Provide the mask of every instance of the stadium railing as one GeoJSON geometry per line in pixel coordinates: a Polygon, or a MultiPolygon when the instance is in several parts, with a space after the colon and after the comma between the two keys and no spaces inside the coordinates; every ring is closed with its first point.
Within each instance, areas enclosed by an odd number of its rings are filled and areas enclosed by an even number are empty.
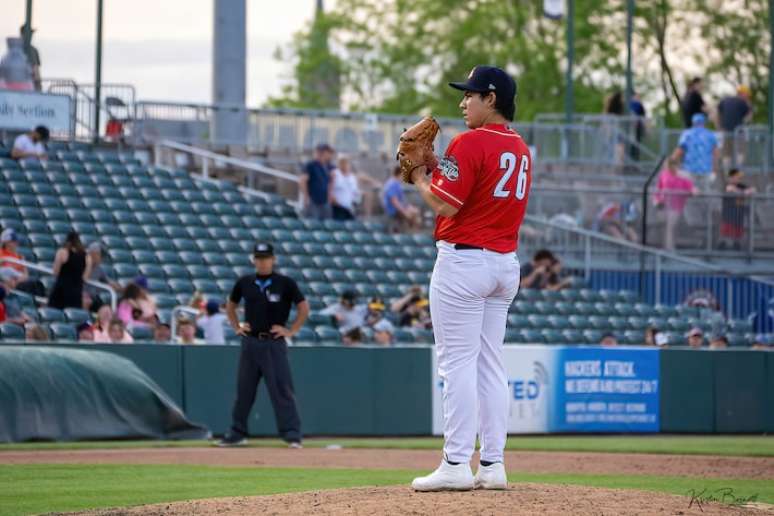
{"type": "Polygon", "coordinates": [[[757,331],[772,331],[774,323],[769,315],[769,301],[774,298],[774,282],[759,276],[732,272],[721,266],[690,258],[674,253],[620,240],[609,236],[568,224],[549,220],[533,215],[527,215],[520,237],[520,257],[524,264],[537,249],[549,249],[561,258],[566,268],[575,270],[592,288],[639,291],[643,302],[654,304],[673,305],[688,302],[713,306],[723,312],[728,318],[741,319],[756,318],[757,331]]]}
{"type": "MultiPolygon", "coordinates": [[[[399,137],[405,128],[418,120],[419,116],[401,116],[380,114],[286,109],[247,109],[235,106],[142,101],[137,103],[132,136],[135,143],[146,144],[159,139],[169,139],[188,144],[213,146],[244,145],[253,150],[292,153],[307,152],[320,143],[329,143],[341,152],[392,155],[397,146],[399,137]],[[244,111],[248,122],[248,133],[240,140],[214,139],[211,125],[218,110],[244,111]]],[[[646,146],[639,144],[626,128],[618,123],[617,117],[602,117],[610,123],[515,123],[515,127],[531,145],[537,165],[586,165],[599,168],[594,173],[599,174],[606,170],[627,167],[643,175],[658,160],[658,156],[646,146]],[[634,146],[639,150],[639,159],[635,160],[631,156],[634,146]]],[[[435,149],[441,153],[455,135],[466,129],[460,119],[438,117],[442,130],[435,149]]]]}
{"type": "MultiPolygon", "coordinates": [[[[47,275],[54,276],[53,270],[51,268],[35,263],[10,257],[3,257],[2,261],[22,265],[28,269],[47,275]]],[[[117,306],[117,294],[113,288],[109,285],[104,283],[92,280],[86,280],[85,283],[101,290],[107,291],[109,295],[111,308],[115,310],[117,306]]]]}
{"type": "MultiPolygon", "coordinates": [[[[739,248],[734,249],[732,244],[723,242],[719,226],[724,222],[723,211],[724,200],[733,198],[722,193],[701,193],[687,198],[684,209],[676,228],[675,242],[679,251],[705,256],[751,256],[774,252],[774,195],[758,194],[745,197],[745,206],[740,209],[743,215],[735,218],[736,224],[744,228],[743,235],[739,240],[739,248]]],[[[630,188],[565,187],[535,186],[530,197],[529,214],[543,218],[570,221],[582,228],[599,230],[599,216],[604,209],[613,209],[616,202],[620,207],[620,215],[616,219],[618,224],[629,228],[637,243],[641,242],[642,233],[641,224],[645,209],[642,191],[630,188]]],[[[649,246],[663,247],[666,218],[665,210],[656,207],[657,194],[654,188],[650,188],[645,199],[648,204],[646,225],[648,234],[646,241],[649,246]]]]}
{"type": "MultiPolygon", "coordinates": [[[[201,173],[198,177],[203,180],[211,180],[210,168],[230,166],[246,172],[247,176],[247,187],[239,187],[240,191],[249,195],[268,198],[267,194],[258,190],[259,177],[268,178],[289,183],[296,189],[300,178],[294,174],[268,167],[252,161],[228,156],[197,147],[168,140],[162,140],[154,143],[154,155],[155,165],[161,167],[169,165],[176,166],[175,160],[180,153],[188,155],[199,161],[198,165],[201,167],[201,173]]],[[[296,202],[289,201],[297,210],[300,205],[300,192],[298,192],[296,202]]]]}

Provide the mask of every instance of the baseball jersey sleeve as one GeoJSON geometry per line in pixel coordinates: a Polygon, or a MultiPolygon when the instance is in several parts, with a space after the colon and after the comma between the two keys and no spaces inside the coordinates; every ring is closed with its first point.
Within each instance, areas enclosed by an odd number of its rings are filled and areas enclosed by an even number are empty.
{"type": "Polygon", "coordinates": [[[481,162],[481,148],[474,145],[472,139],[459,135],[452,140],[443,159],[439,163],[432,173],[431,186],[432,193],[450,205],[458,209],[462,207],[472,190],[481,162]]]}

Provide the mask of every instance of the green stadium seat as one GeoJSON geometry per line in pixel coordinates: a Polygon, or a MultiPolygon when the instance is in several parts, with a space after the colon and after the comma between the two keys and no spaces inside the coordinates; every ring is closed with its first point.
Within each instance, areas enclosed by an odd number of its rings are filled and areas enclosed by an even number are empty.
{"type": "Polygon", "coordinates": [[[89,312],[83,309],[77,308],[65,308],[64,311],[65,320],[70,323],[74,324],[76,326],[91,319],[89,312]]]}
{"type": "Polygon", "coordinates": [[[126,278],[130,279],[135,277],[139,275],[139,270],[138,266],[132,263],[114,263],[113,267],[114,267],[115,274],[121,278],[126,278]]]}
{"type": "Polygon", "coordinates": [[[337,344],[341,343],[341,335],[338,330],[335,329],[328,326],[319,326],[314,329],[317,338],[316,339],[318,342],[323,343],[337,344]]]}
{"type": "MultiPolygon", "coordinates": [[[[582,331],[583,337],[583,342],[590,344],[599,344],[605,334],[610,330],[604,331],[596,329],[588,329],[582,331]]],[[[617,332],[612,332],[615,334],[620,334],[617,332]]]]}
{"type": "Polygon", "coordinates": [[[192,279],[209,280],[214,279],[212,275],[210,267],[205,265],[197,264],[191,262],[191,264],[186,265],[186,270],[187,268],[189,274],[192,279]]]}
{"type": "Polygon", "coordinates": [[[324,270],[329,269],[335,268],[336,265],[332,257],[328,256],[312,256],[312,263],[317,267],[324,270]]]}
{"type": "Polygon", "coordinates": [[[630,345],[644,345],[644,332],[636,330],[628,330],[618,335],[620,335],[618,339],[620,343],[630,345]]]}
{"type": "Polygon", "coordinates": [[[528,315],[527,319],[532,329],[533,328],[542,329],[548,327],[550,324],[547,316],[542,315],[538,315],[532,314],[534,315],[528,315]]]}
{"type": "Polygon", "coordinates": [[[302,343],[316,343],[316,334],[314,330],[308,327],[302,327],[293,339],[295,344],[302,343]]]}
{"type": "Polygon", "coordinates": [[[545,343],[545,340],[541,330],[531,329],[519,329],[518,332],[518,342],[534,344],[540,344],[545,343]]]}
{"type": "Polygon", "coordinates": [[[569,344],[582,344],[586,342],[585,336],[583,332],[577,329],[566,329],[561,331],[564,343],[569,344]]]}
{"type": "Polygon", "coordinates": [[[173,238],[172,242],[176,249],[181,252],[198,252],[198,247],[194,241],[187,237],[185,238],[173,238]]]}
{"type": "Polygon", "coordinates": [[[25,341],[25,331],[23,327],[19,325],[11,323],[0,323],[0,340],[5,340],[7,341],[12,340],[25,341]]]}
{"type": "Polygon", "coordinates": [[[138,263],[140,274],[148,278],[162,279],[166,278],[166,274],[163,268],[159,265],[155,263],[149,263],[145,262],[143,263],[138,263]]]}
{"type": "Polygon", "coordinates": [[[174,279],[189,279],[190,275],[187,269],[181,265],[175,264],[166,263],[166,259],[161,262],[166,264],[161,266],[164,273],[167,278],[174,279]]]}
{"type": "Polygon", "coordinates": [[[53,340],[64,341],[77,341],[77,335],[75,327],[71,323],[54,322],[49,325],[51,336],[53,340]]]}
{"type": "Polygon", "coordinates": [[[537,314],[548,315],[555,314],[556,310],[553,302],[540,301],[536,301],[538,302],[531,303],[532,307],[532,311],[537,314]]]}
{"type": "Polygon", "coordinates": [[[648,325],[648,319],[641,317],[630,317],[627,319],[629,328],[633,330],[639,330],[643,331],[648,325]]]}
{"type": "Polygon", "coordinates": [[[193,283],[187,279],[168,279],[167,282],[169,286],[171,291],[178,294],[184,294],[185,296],[181,302],[179,299],[179,304],[187,304],[187,296],[194,291],[193,283]]]}
{"type": "Polygon", "coordinates": [[[550,327],[559,330],[563,329],[567,329],[571,327],[571,325],[567,317],[562,315],[548,315],[547,318],[550,327]]]}
{"type": "Polygon", "coordinates": [[[39,307],[38,310],[38,317],[41,322],[49,323],[52,322],[65,322],[65,315],[63,311],[55,308],[47,307],[39,307]]]}
{"type": "Polygon", "coordinates": [[[588,319],[589,326],[593,329],[609,329],[609,324],[608,317],[604,316],[589,316],[588,319]]]}

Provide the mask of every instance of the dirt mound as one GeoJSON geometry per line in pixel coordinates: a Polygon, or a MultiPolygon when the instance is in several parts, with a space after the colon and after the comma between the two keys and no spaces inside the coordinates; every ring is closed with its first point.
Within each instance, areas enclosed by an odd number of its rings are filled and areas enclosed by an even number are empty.
{"type": "Polygon", "coordinates": [[[329,490],[265,496],[209,499],[141,506],[125,509],[102,510],[77,513],[90,516],[103,515],[154,515],[173,516],[204,515],[221,516],[255,514],[270,515],[337,515],[356,516],[409,515],[564,515],[571,514],[580,516],[620,514],[633,515],[756,515],[771,514],[767,507],[759,508],[722,505],[718,503],[703,503],[699,505],[688,497],[633,490],[615,490],[577,486],[522,483],[511,485],[507,491],[488,491],[429,493],[415,493],[407,486],[329,490]]]}

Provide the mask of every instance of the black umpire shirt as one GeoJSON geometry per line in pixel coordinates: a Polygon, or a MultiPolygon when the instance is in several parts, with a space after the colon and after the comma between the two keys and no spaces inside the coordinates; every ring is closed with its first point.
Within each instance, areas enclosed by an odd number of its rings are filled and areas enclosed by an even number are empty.
{"type": "Polygon", "coordinates": [[[297,304],[305,300],[297,284],[292,278],[276,273],[265,276],[260,276],[256,274],[245,275],[238,279],[230,295],[230,300],[237,305],[243,298],[245,302],[245,320],[250,324],[252,336],[256,336],[260,333],[267,333],[274,324],[284,326],[287,322],[292,305],[297,304]]]}

